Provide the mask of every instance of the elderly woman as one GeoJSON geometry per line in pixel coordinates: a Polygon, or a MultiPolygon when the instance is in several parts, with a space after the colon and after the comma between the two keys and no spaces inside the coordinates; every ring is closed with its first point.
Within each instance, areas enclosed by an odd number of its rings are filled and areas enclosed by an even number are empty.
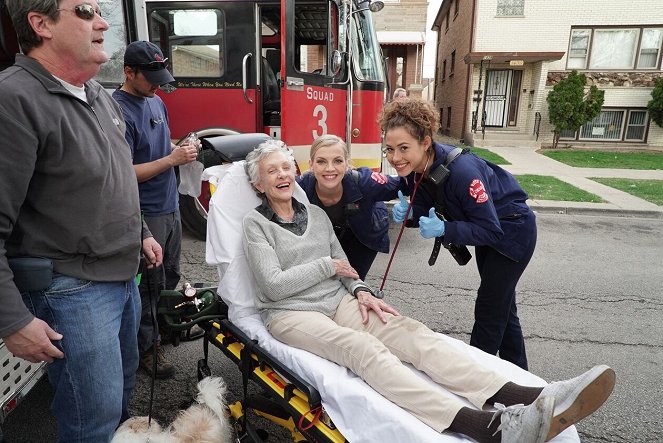
{"type": "Polygon", "coordinates": [[[418,321],[399,315],[395,309],[376,297],[348,263],[330,222],[324,211],[316,206],[294,200],[295,170],[292,156],[281,142],[271,141],[262,144],[247,156],[246,169],[250,181],[263,200],[262,204],[246,215],[243,225],[247,257],[260,291],[256,303],[267,328],[275,338],[289,345],[306,350],[350,369],[377,391],[439,432],[446,430],[464,434],[480,442],[544,442],[554,437],[567,427],[596,410],[608,397],[614,385],[614,372],[606,366],[598,366],[578,377],[542,388],[517,385],[491,369],[481,366],[418,321]],[[402,363],[410,363],[450,391],[467,399],[478,409],[466,408],[461,401],[431,391],[426,383],[402,363]],[[485,404],[495,405],[497,413],[481,411],[485,404]]]}

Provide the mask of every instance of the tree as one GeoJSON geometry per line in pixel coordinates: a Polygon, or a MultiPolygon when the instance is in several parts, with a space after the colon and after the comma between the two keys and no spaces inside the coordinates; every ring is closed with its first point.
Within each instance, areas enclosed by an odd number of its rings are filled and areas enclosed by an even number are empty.
{"type": "Polygon", "coordinates": [[[604,102],[604,91],[599,90],[596,86],[592,85],[587,91],[585,90],[586,78],[585,74],[578,74],[575,70],[553,87],[547,98],[550,122],[554,126],[553,148],[556,148],[562,131],[567,130],[577,131],[586,123],[598,115],[604,102]]]}
{"type": "Polygon", "coordinates": [[[651,118],[659,127],[663,127],[663,76],[657,82],[652,92],[652,100],[649,101],[647,107],[651,118]]]}

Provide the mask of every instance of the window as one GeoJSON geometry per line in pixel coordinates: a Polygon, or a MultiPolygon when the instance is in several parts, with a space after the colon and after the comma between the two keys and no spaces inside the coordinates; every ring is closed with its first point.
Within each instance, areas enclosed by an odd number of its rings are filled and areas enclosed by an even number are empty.
{"type": "Polygon", "coordinates": [[[626,141],[644,141],[645,137],[646,127],[648,118],[647,111],[641,110],[630,110],[628,120],[625,138],[626,141]]]}
{"type": "Polygon", "coordinates": [[[124,55],[126,44],[126,32],[122,6],[121,2],[104,1],[99,3],[104,19],[113,24],[104,34],[104,48],[106,52],[110,57],[109,61],[101,65],[101,68],[95,79],[101,83],[119,85],[124,81],[124,55]]]}
{"type": "Polygon", "coordinates": [[[567,57],[567,69],[607,69],[622,70],[645,69],[656,69],[660,62],[661,46],[663,39],[663,28],[614,28],[572,29],[567,57]]]}
{"type": "Polygon", "coordinates": [[[447,63],[446,58],[443,62],[442,69],[442,74],[441,78],[443,82],[446,78],[447,63]]]}
{"type": "Polygon", "coordinates": [[[568,55],[567,67],[570,69],[585,69],[588,52],[589,41],[591,34],[591,30],[585,29],[574,29],[572,32],[570,45],[568,55]]]}
{"type": "Polygon", "coordinates": [[[156,9],[150,14],[149,19],[150,35],[157,38],[153,41],[163,49],[165,53],[169,53],[173,76],[178,77],[209,78],[216,78],[224,75],[224,42],[225,20],[223,11],[216,9],[156,9]]]}
{"type": "Polygon", "coordinates": [[[663,29],[659,28],[652,28],[650,29],[644,29],[641,42],[639,58],[637,67],[640,69],[653,69],[657,68],[663,34],[663,29]]]}
{"type": "Polygon", "coordinates": [[[449,29],[450,14],[449,10],[447,10],[445,18],[445,34],[449,29]]]}
{"type": "Polygon", "coordinates": [[[450,129],[451,125],[451,115],[452,109],[453,108],[449,107],[447,109],[447,121],[446,128],[449,129],[450,129]]]}
{"type": "Polygon", "coordinates": [[[497,0],[497,16],[524,16],[524,0],[497,0]]]}
{"type": "Polygon", "coordinates": [[[354,31],[352,37],[353,56],[352,59],[355,65],[355,72],[360,80],[369,80],[382,81],[384,76],[381,50],[374,29],[373,20],[370,14],[366,12],[357,12],[354,16],[354,31]]]}
{"type": "Polygon", "coordinates": [[[635,29],[598,29],[594,31],[589,68],[616,69],[625,69],[632,68],[634,63],[639,30],[635,29]]]}
{"type": "Polygon", "coordinates": [[[569,140],[594,141],[615,141],[644,142],[647,132],[648,114],[646,110],[638,109],[604,109],[591,121],[582,126],[577,133],[571,130],[563,130],[559,138],[569,140]]]}
{"type": "Polygon", "coordinates": [[[458,15],[459,11],[459,6],[460,0],[455,0],[454,5],[454,17],[456,17],[458,15]]]}
{"type": "Polygon", "coordinates": [[[454,74],[455,68],[455,60],[456,52],[454,49],[451,54],[451,60],[450,65],[449,76],[451,76],[454,74]]]}

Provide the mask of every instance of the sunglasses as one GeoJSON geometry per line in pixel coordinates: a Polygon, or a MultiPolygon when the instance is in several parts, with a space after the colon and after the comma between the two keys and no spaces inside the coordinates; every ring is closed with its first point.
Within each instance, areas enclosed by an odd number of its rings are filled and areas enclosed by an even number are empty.
{"type": "Polygon", "coordinates": [[[151,62],[142,64],[137,64],[134,66],[140,70],[154,71],[157,71],[168,68],[168,58],[163,59],[165,60],[151,62]]]}
{"type": "Polygon", "coordinates": [[[89,21],[94,19],[95,14],[102,18],[101,10],[98,6],[96,7],[90,4],[85,3],[76,6],[72,9],[67,9],[61,8],[56,11],[65,11],[74,12],[78,18],[89,21]]]}

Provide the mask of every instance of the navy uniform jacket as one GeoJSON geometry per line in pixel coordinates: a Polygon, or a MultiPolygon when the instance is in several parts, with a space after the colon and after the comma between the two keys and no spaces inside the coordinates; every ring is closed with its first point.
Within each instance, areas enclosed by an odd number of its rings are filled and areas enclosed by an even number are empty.
{"type": "MultiPolygon", "coordinates": [[[[358,176],[358,184],[350,171],[346,172],[342,182],[343,190],[341,201],[344,205],[354,203],[359,210],[348,218],[348,225],[356,237],[368,248],[385,253],[389,253],[389,239],[388,235],[389,221],[389,213],[384,203],[397,197],[400,184],[400,178],[385,175],[364,167],[356,169],[358,176]]],[[[316,179],[312,172],[307,172],[296,180],[306,193],[310,202],[316,201],[315,192],[316,179]]]]}
{"type": "MultiPolygon", "coordinates": [[[[490,246],[502,254],[516,261],[522,259],[530,243],[536,236],[535,218],[526,202],[528,195],[511,174],[498,166],[482,159],[471,153],[464,153],[456,158],[449,166],[450,174],[444,186],[442,194],[445,198],[445,218],[452,221],[445,221],[444,243],[457,245],[490,246]]],[[[413,219],[408,222],[408,226],[418,226],[419,216],[428,216],[430,208],[434,206],[436,196],[435,185],[425,178],[417,191],[413,205],[413,219]]],[[[430,172],[445,161],[448,154],[456,146],[434,143],[435,159],[430,172]]],[[[411,195],[414,185],[414,172],[403,179],[411,195]]]]}

